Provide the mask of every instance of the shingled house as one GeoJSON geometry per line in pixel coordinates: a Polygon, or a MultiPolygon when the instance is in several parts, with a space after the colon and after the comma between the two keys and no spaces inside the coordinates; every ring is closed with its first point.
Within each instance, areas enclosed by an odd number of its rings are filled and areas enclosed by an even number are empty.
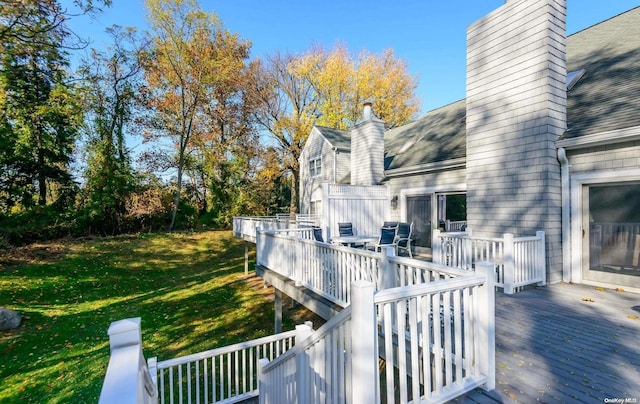
{"type": "Polygon", "coordinates": [[[347,131],[315,126],[301,155],[301,213],[322,213],[322,184],[383,185],[387,189],[388,219],[413,222],[418,232],[417,249],[430,249],[432,229],[441,227],[444,220],[464,220],[477,233],[529,235],[544,229],[547,239],[547,279],[551,282],[566,281],[640,290],[640,23],[640,6],[566,37],[564,2],[529,2],[509,0],[507,4],[469,27],[467,57],[467,97],[432,111],[417,121],[387,131],[367,106],[361,123],[347,131]]]}

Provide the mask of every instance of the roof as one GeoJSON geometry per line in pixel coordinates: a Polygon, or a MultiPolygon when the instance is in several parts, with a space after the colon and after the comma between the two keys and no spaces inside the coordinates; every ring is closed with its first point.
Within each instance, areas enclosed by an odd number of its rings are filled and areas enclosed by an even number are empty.
{"type": "MultiPolygon", "coordinates": [[[[640,22],[640,6],[567,37],[567,72],[585,69],[585,73],[567,94],[567,130],[562,137],[563,139],[633,127],[640,126],[640,22]]],[[[386,160],[385,165],[386,170],[402,167],[408,167],[454,159],[466,156],[466,104],[464,99],[454,103],[429,112],[420,120],[389,130],[385,136],[386,160]],[[409,139],[416,139],[415,143],[403,154],[398,152],[409,139]]]]}
{"type": "Polygon", "coordinates": [[[640,6],[569,36],[567,40],[567,72],[585,68],[585,74],[568,93],[567,102],[567,132],[561,137],[565,139],[632,127],[640,126],[640,6]]]}
{"type": "Polygon", "coordinates": [[[315,127],[326,140],[334,147],[342,149],[350,150],[350,140],[351,142],[350,132],[321,126],[315,125],[315,127]]]}
{"type": "Polygon", "coordinates": [[[441,161],[464,157],[466,156],[466,125],[465,121],[466,111],[466,104],[464,99],[459,101],[431,111],[422,118],[406,125],[389,130],[385,134],[385,170],[390,170],[402,167],[409,167],[441,161]]]}
{"type": "MultiPolygon", "coordinates": [[[[574,138],[587,135],[640,126],[640,22],[640,6],[571,35],[567,39],[567,73],[584,68],[585,72],[567,94],[567,131],[563,134],[562,139],[574,138]]],[[[429,112],[418,120],[385,132],[385,170],[412,167],[466,157],[466,103],[464,99],[429,112]]],[[[335,147],[350,149],[350,132],[316,126],[324,137],[335,147]]]]}

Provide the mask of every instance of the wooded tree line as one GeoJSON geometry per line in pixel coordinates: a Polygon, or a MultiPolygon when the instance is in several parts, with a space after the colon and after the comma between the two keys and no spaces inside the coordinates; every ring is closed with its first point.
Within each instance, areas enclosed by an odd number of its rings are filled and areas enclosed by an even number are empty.
{"type": "MultiPolygon", "coordinates": [[[[202,223],[227,227],[235,215],[265,215],[296,210],[300,152],[314,124],[346,129],[358,122],[364,100],[372,102],[375,112],[391,127],[405,123],[417,113],[416,78],[409,74],[405,63],[388,50],[376,55],[365,51],[354,55],[341,43],[328,50],[316,46],[301,54],[282,52],[251,58],[251,42],[228,30],[216,14],[205,12],[195,0],[146,0],[150,33],[114,26],[108,29],[112,44],[104,51],[95,50],[73,71],[70,56],[87,46],[69,27],[70,11],[61,8],[58,0],[3,0],[0,17],[0,229],[4,242],[24,242],[67,235],[115,234],[124,232],[192,227],[202,223]],[[134,154],[131,138],[142,142],[134,154]]],[[[76,2],[83,13],[99,13],[111,0],[76,2]]]]}

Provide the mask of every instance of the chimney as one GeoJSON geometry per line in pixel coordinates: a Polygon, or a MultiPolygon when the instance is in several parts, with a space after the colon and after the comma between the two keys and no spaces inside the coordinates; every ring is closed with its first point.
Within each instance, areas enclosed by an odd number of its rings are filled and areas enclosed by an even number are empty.
{"type": "Polygon", "coordinates": [[[471,25],[467,32],[467,165],[467,217],[469,225],[475,232],[496,235],[511,233],[517,236],[535,235],[537,230],[544,230],[546,235],[548,281],[561,281],[561,184],[559,163],[556,157],[555,142],[566,128],[566,0],[508,0],[503,6],[471,25]]]}
{"type": "Polygon", "coordinates": [[[351,131],[351,185],[377,185],[382,181],[384,173],[384,121],[379,119],[373,114],[371,102],[365,102],[363,110],[363,121],[357,124],[351,131]]]}
{"type": "Polygon", "coordinates": [[[363,120],[366,121],[370,120],[372,117],[372,103],[370,102],[366,102],[364,103],[363,114],[363,120]]]}

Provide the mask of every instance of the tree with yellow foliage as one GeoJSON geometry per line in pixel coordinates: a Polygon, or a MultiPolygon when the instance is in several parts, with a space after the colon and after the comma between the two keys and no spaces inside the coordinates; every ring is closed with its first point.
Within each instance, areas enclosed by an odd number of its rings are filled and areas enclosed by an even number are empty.
{"type": "Polygon", "coordinates": [[[298,159],[313,125],[320,125],[345,130],[355,125],[361,118],[362,104],[371,101],[375,115],[384,120],[388,129],[408,122],[418,112],[420,101],[415,94],[417,78],[409,74],[406,63],[396,57],[391,49],[375,55],[364,50],[354,57],[344,45],[338,44],[330,52],[316,46],[301,55],[282,54],[276,53],[259,61],[260,68],[256,69],[255,84],[253,93],[262,107],[257,120],[272,136],[276,142],[285,168],[291,173],[292,187],[291,212],[296,212],[299,182],[299,166],[298,159]]]}

